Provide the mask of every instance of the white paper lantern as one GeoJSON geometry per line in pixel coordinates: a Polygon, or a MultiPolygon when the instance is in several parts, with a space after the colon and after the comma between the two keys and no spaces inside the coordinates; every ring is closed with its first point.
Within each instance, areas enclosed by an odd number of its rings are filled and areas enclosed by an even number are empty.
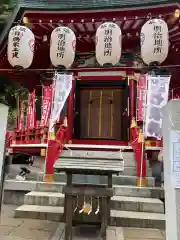
{"type": "Polygon", "coordinates": [[[141,30],[141,55],[143,62],[149,65],[149,64],[154,62],[161,63],[167,58],[169,45],[169,38],[168,27],[165,21],[161,19],[153,19],[148,21],[143,25],[143,26],[141,30]]]}
{"type": "Polygon", "coordinates": [[[17,67],[27,68],[32,64],[34,53],[35,38],[33,32],[28,28],[24,26],[16,26],[12,28],[9,33],[8,42],[7,52],[8,58],[9,63],[14,67],[19,66],[17,67]]]}
{"type": "Polygon", "coordinates": [[[98,28],[96,34],[96,58],[99,64],[103,66],[105,64],[110,64],[114,65],[118,63],[120,59],[121,55],[122,41],[122,35],[120,27],[116,24],[112,22],[108,22],[101,24],[98,28]]]}
{"type": "Polygon", "coordinates": [[[56,67],[61,66],[65,66],[63,67],[68,68],[73,64],[75,56],[76,41],[76,37],[74,33],[70,28],[66,27],[57,27],[52,31],[51,36],[50,54],[50,58],[53,65],[56,67]]]}

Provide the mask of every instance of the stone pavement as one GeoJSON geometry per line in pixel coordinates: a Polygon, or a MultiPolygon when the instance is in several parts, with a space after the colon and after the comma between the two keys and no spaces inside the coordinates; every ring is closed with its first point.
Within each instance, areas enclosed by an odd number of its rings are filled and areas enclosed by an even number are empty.
{"type": "MultiPolygon", "coordinates": [[[[0,240],[62,240],[64,239],[63,235],[64,231],[64,225],[56,222],[47,221],[39,220],[21,219],[17,219],[13,218],[15,206],[10,206],[4,205],[2,209],[2,213],[0,221],[0,240]]],[[[161,230],[151,229],[120,228],[110,227],[108,231],[108,239],[113,240],[164,240],[164,234],[161,230]]],[[[73,240],[86,240],[91,239],[96,240],[100,240],[100,238],[95,236],[95,230],[91,229],[89,232],[86,228],[84,231],[86,232],[79,231],[77,228],[76,233],[76,237],[73,238],[73,240]],[[82,237],[82,235],[88,235],[88,237],[82,237]]]]}

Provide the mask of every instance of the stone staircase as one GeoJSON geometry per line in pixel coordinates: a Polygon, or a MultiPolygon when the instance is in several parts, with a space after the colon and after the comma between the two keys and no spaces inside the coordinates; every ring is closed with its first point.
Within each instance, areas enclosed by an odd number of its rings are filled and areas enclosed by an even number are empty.
{"type": "MultiPolygon", "coordinates": [[[[114,189],[114,196],[111,201],[111,226],[132,227],[154,228],[165,229],[164,203],[159,198],[163,198],[164,192],[162,188],[153,188],[154,180],[151,176],[151,171],[147,165],[148,175],[149,173],[148,182],[149,186],[140,188],[135,186],[136,182],[135,169],[135,163],[131,152],[127,152],[123,154],[125,170],[122,175],[113,177],[114,189]]],[[[23,206],[17,208],[15,212],[15,217],[60,221],[62,220],[63,210],[64,196],[61,192],[65,182],[65,175],[56,173],[55,177],[58,182],[50,183],[38,183],[35,189],[25,195],[23,206]]],[[[64,151],[63,156],[64,158],[68,157],[69,158],[74,157],[81,153],[80,157],[86,158],[95,156],[98,160],[97,152],[89,151],[80,151],[76,152],[64,151]]],[[[119,152],[101,152],[99,157],[103,158],[108,157],[109,161],[116,158],[120,158],[119,152]]],[[[74,182],[92,182],[92,177],[88,178],[84,176],[74,176],[74,182]]],[[[95,180],[103,184],[104,180],[103,178],[95,180]]]]}

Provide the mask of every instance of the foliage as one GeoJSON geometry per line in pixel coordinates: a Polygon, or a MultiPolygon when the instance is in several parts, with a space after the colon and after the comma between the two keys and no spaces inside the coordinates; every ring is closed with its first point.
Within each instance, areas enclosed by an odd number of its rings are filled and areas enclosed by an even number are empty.
{"type": "Polygon", "coordinates": [[[9,109],[8,120],[7,126],[8,130],[13,130],[15,127],[16,120],[16,116],[17,112],[16,114],[16,109],[14,109],[10,107],[9,109]]]}
{"type": "Polygon", "coordinates": [[[24,100],[28,99],[27,98],[28,90],[19,85],[17,82],[11,80],[6,76],[0,76],[0,100],[2,101],[9,106],[8,126],[8,129],[13,129],[11,128],[15,127],[16,115],[17,103],[17,99],[19,96],[19,99],[24,100]]]}
{"type": "Polygon", "coordinates": [[[0,99],[2,100],[13,109],[16,108],[16,100],[17,96],[19,96],[23,99],[25,99],[27,96],[27,89],[26,89],[21,86],[16,82],[11,80],[6,76],[0,76],[0,99]]]}
{"type": "MultiPolygon", "coordinates": [[[[9,80],[7,76],[0,76],[0,100],[9,105],[8,127],[8,129],[12,127],[10,126],[14,126],[15,121],[16,117],[16,99],[18,93],[19,95],[19,89],[18,91],[19,86],[14,82],[10,80],[9,80]]],[[[2,30],[3,30],[6,23],[9,15],[12,11],[15,5],[17,4],[18,0],[0,0],[0,35],[2,30]]],[[[24,93],[26,92],[25,90],[24,93]]]]}

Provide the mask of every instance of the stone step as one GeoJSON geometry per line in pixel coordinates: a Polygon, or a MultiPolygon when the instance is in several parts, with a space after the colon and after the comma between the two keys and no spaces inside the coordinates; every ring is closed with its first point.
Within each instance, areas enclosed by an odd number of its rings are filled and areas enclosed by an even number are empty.
{"type": "MultiPolygon", "coordinates": [[[[107,182],[106,177],[100,176],[96,176],[88,175],[90,176],[84,175],[74,175],[73,178],[73,182],[76,183],[81,184],[83,183],[88,184],[86,183],[93,184],[106,184],[107,182]]],[[[136,185],[136,183],[137,177],[135,176],[122,175],[116,176],[114,174],[113,179],[113,184],[116,185],[136,185]]],[[[66,180],[66,175],[63,173],[54,173],[54,180],[57,182],[65,182],[66,180]]],[[[154,186],[154,182],[155,182],[153,177],[147,177],[147,185],[150,186],[154,186]]]]}
{"type": "MultiPolygon", "coordinates": [[[[48,182],[50,183],[35,181],[24,181],[10,180],[6,180],[5,183],[5,188],[4,186],[5,191],[27,192],[33,191],[52,192],[62,192],[62,188],[64,187],[65,183],[63,182],[48,182]]],[[[114,193],[117,196],[141,197],[154,198],[164,198],[164,188],[160,187],[141,187],[126,185],[113,185],[114,193]]]]}
{"type": "MultiPolygon", "coordinates": [[[[117,210],[133,211],[146,212],[163,213],[164,211],[164,206],[161,200],[153,198],[132,197],[122,196],[114,196],[112,199],[111,204],[111,208],[117,210]]],[[[32,205],[51,206],[63,206],[64,202],[64,196],[62,193],[46,192],[37,192],[31,191],[33,192],[28,193],[25,195],[24,204],[27,205],[32,205]]]]}
{"type": "MultiPolygon", "coordinates": [[[[165,227],[165,216],[164,214],[156,213],[147,213],[141,212],[123,211],[111,210],[111,217],[110,222],[112,226],[131,227],[147,228],[151,228],[164,229],[165,227]]],[[[20,218],[26,218],[37,219],[54,221],[58,221],[58,222],[63,220],[63,207],[42,206],[38,205],[23,205],[15,210],[15,217],[20,218]]]]}
{"type": "MultiPolygon", "coordinates": [[[[126,185],[114,185],[113,187],[115,195],[118,196],[140,197],[155,198],[164,198],[164,189],[159,187],[141,187],[126,185]]],[[[62,189],[65,184],[66,183],[61,182],[57,183],[50,183],[38,182],[36,183],[34,187],[31,187],[32,182],[26,182],[24,183],[23,181],[23,189],[26,189],[30,191],[34,191],[51,192],[58,192],[62,193],[62,189]]],[[[13,189],[19,190],[17,187],[20,182],[11,182],[12,184],[10,185],[10,181],[9,181],[5,183],[7,184],[8,182],[9,184],[8,188],[6,184],[6,189],[10,189],[11,188],[13,187],[13,189]]],[[[19,188],[22,189],[22,185],[21,188],[19,188]]]]}
{"type": "Polygon", "coordinates": [[[8,179],[15,179],[18,174],[20,173],[21,169],[21,167],[25,167],[29,169],[30,171],[30,173],[26,175],[26,180],[32,180],[43,181],[44,172],[43,174],[42,169],[44,168],[38,168],[34,166],[30,166],[23,164],[10,164],[8,167],[8,179]]]}
{"type": "MultiPolygon", "coordinates": [[[[136,167],[130,166],[126,166],[125,165],[124,170],[122,173],[121,171],[121,175],[134,176],[136,176],[137,172],[136,167]]],[[[147,177],[152,177],[152,169],[147,167],[146,174],[147,172],[147,177]]]]}
{"type": "Polygon", "coordinates": [[[165,215],[161,213],[157,213],[141,212],[125,211],[121,211],[111,210],[111,225],[114,226],[128,227],[141,228],[150,228],[161,229],[165,229],[165,215]]]}

